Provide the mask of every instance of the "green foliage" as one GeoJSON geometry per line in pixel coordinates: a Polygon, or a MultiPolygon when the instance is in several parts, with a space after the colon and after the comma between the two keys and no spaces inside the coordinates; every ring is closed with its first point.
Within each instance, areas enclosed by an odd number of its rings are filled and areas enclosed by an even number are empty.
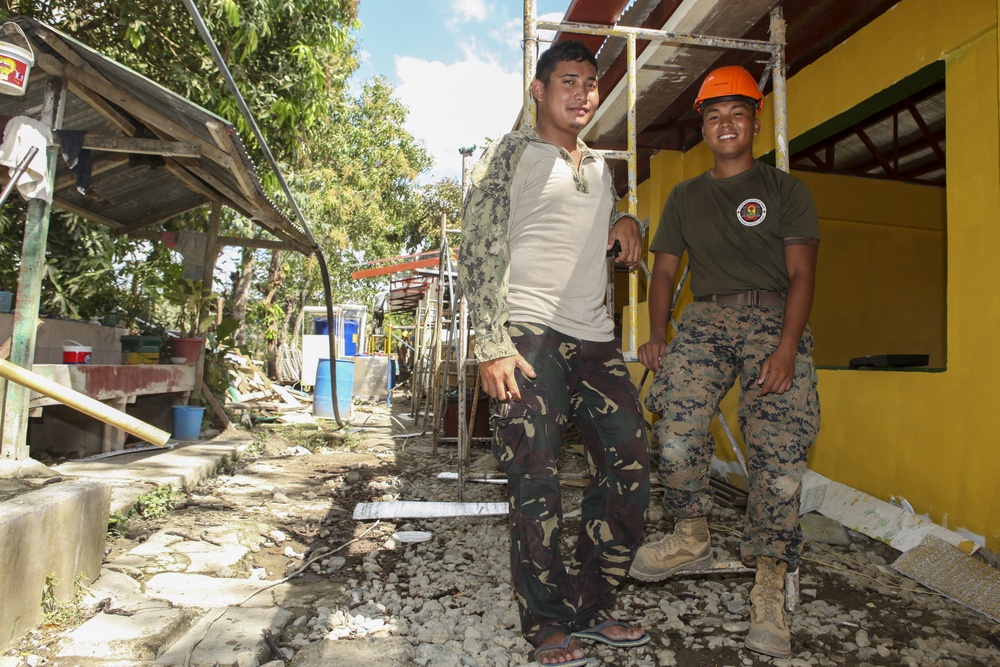
{"type": "Polygon", "coordinates": [[[129,513],[118,510],[109,516],[108,532],[113,538],[124,537],[126,534],[129,521],[129,513]]]}
{"type": "Polygon", "coordinates": [[[219,296],[213,293],[204,294],[201,280],[192,281],[180,277],[166,285],[163,291],[163,295],[167,302],[176,308],[176,318],[174,322],[180,333],[180,338],[189,338],[198,336],[213,321],[213,317],[209,311],[219,296]]]}
{"type": "MultiPolygon", "coordinates": [[[[448,229],[458,229],[460,225],[463,196],[461,183],[456,179],[444,178],[435,183],[423,186],[420,191],[421,203],[421,215],[413,220],[407,228],[407,247],[416,250],[424,250],[441,247],[440,229],[441,214],[445,215],[448,229]]],[[[449,242],[454,248],[457,239],[452,237],[449,242]]]]}
{"type": "Polygon", "coordinates": [[[134,514],[144,519],[153,520],[163,518],[169,510],[173,508],[177,503],[179,495],[175,487],[171,484],[166,484],[157,488],[154,492],[141,496],[137,499],[133,510],[134,514]]]}
{"type": "Polygon", "coordinates": [[[209,346],[205,358],[204,380],[214,396],[221,399],[226,396],[236,370],[236,363],[229,358],[228,354],[236,349],[234,335],[239,325],[238,321],[232,318],[224,318],[221,323],[217,326],[214,334],[208,337],[209,346]]]}
{"type": "Polygon", "coordinates": [[[58,599],[55,594],[56,589],[63,583],[53,571],[46,576],[44,584],[41,605],[46,625],[67,625],[74,624],[84,618],[85,612],[77,602],[78,595],[87,588],[83,585],[84,575],[80,575],[74,582],[74,596],[69,600],[64,601],[58,599]]]}
{"type": "Polygon", "coordinates": [[[123,513],[120,509],[109,516],[108,532],[111,537],[123,537],[127,534],[128,526],[132,518],[137,517],[148,520],[156,520],[164,518],[169,510],[176,506],[180,498],[180,494],[172,484],[166,484],[159,487],[154,491],[138,497],[134,505],[123,513]]]}
{"type": "Polygon", "coordinates": [[[309,219],[316,221],[315,233],[330,256],[345,251],[351,251],[350,263],[397,255],[405,245],[407,222],[420,215],[421,201],[415,182],[419,174],[431,166],[431,158],[425,148],[403,129],[408,111],[395,97],[388,82],[380,77],[365,83],[360,97],[346,99],[323,124],[324,141],[310,144],[303,158],[303,168],[296,174],[295,189],[302,194],[309,219]]]}

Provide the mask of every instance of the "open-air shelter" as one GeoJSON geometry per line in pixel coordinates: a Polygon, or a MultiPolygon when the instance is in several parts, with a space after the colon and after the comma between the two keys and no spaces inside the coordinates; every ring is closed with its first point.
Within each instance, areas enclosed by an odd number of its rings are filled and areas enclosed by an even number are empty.
{"type": "MultiPolygon", "coordinates": [[[[161,224],[178,215],[209,205],[212,209],[204,246],[203,287],[209,291],[219,248],[225,245],[293,250],[309,255],[314,249],[311,240],[275,204],[264,191],[245,146],[230,123],[38,20],[19,16],[8,22],[2,38],[14,43],[26,40],[34,60],[22,95],[0,95],[0,116],[33,118],[52,130],[83,131],[80,148],[90,150],[89,185],[84,192],[54,143],[47,148],[53,207],[110,229],[114,234],[159,241],[163,234],[161,224]],[[220,236],[221,208],[225,206],[251,220],[271,238],[237,238],[220,236]]],[[[9,361],[28,370],[32,367],[50,207],[42,198],[28,202],[9,361]]],[[[189,390],[200,388],[202,378],[178,378],[178,368],[137,367],[117,371],[111,380],[88,369],[74,369],[73,384],[86,393],[120,401],[123,387],[109,387],[107,383],[134,386],[138,383],[176,391],[178,381],[189,390]]],[[[26,434],[30,392],[17,384],[0,381],[3,397],[3,459],[23,460],[28,457],[26,434]]]]}

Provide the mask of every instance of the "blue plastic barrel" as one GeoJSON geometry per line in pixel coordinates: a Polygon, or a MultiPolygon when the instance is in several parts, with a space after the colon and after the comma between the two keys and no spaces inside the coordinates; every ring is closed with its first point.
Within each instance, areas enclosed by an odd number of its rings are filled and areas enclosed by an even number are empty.
{"type": "Polygon", "coordinates": [[[201,406],[192,406],[177,405],[172,406],[173,428],[172,438],[182,440],[195,439],[199,436],[205,408],[201,406]]]}
{"type": "Polygon", "coordinates": [[[313,323],[314,335],[328,335],[328,322],[327,318],[316,318],[313,323]]]}
{"type": "MultiPolygon", "coordinates": [[[[314,389],[313,414],[318,417],[335,419],[331,388],[330,365],[329,359],[318,359],[316,382],[314,389]]],[[[336,372],[337,404],[341,418],[347,418],[350,414],[353,396],[354,368],[353,360],[336,360],[336,372]]]]}
{"type": "Polygon", "coordinates": [[[357,335],[359,331],[359,320],[344,319],[344,356],[357,356],[358,350],[357,335]]]}

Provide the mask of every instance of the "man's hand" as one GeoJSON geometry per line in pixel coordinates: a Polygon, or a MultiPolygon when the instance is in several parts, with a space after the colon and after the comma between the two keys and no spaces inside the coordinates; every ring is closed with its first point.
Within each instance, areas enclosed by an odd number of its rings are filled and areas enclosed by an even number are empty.
{"type": "Polygon", "coordinates": [[[655,373],[659,370],[662,360],[666,353],[667,343],[664,339],[655,339],[651,338],[647,343],[640,345],[637,352],[638,359],[645,367],[655,373]]]}
{"type": "Polygon", "coordinates": [[[517,354],[512,356],[502,357],[479,363],[479,373],[484,391],[491,397],[500,401],[521,401],[521,396],[514,374],[515,368],[520,369],[525,376],[531,378],[536,378],[535,371],[522,355],[517,354]]]}
{"type": "Polygon", "coordinates": [[[624,216],[618,220],[608,233],[607,250],[611,249],[615,241],[619,242],[622,250],[615,259],[616,263],[624,264],[633,269],[640,261],[642,254],[642,238],[638,222],[630,216],[624,216]]]}
{"type": "Polygon", "coordinates": [[[761,367],[761,371],[756,383],[760,387],[759,396],[764,396],[770,393],[783,394],[792,387],[794,378],[796,350],[792,349],[790,353],[780,348],[766,358],[761,367]]]}

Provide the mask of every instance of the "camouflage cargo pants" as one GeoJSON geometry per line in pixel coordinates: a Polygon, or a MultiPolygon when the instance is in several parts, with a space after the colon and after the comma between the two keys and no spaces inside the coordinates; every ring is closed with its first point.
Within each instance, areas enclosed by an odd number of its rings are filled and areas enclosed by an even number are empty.
{"type": "Polygon", "coordinates": [[[524,637],[535,646],[555,632],[585,629],[609,618],[616,599],[616,590],[628,571],[643,534],[644,515],[649,499],[649,450],[636,389],[631,381],[616,340],[602,343],[578,340],[538,324],[512,323],[509,330],[516,348],[537,373],[533,380],[516,371],[522,401],[495,403],[494,416],[496,426],[493,453],[508,479],[512,581],[516,594],[524,637]],[[591,479],[584,491],[576,547],[572,557],[565,561],[559,545],[563,516],[557,464],[566,425],[571,418],[583,439],[591,479]]]}
{"type": "Polygon", "coordinates": [[[760,395],[756,384],[762,363],[778,346],[784,309],[725,305],[696,301],[684,311],[677,335],[671,342],[645,402],[648,408],[662,417],[653,427],[661,451],[658,474],[665,487],[664,508],[681,519],[708,515],[715,499],[708,478],[714,447],[708,428],[719,402],[740,377],[739,424],[747,449],[747,461],[750,491],[741,548],[742,560],[752,563],[758,555],[786,561],[793,570],[798,565],[802,539],[798,521],[799,494],[808,451],[818,434],[820,411],[812,353],[813,339],[808,326],[799,344],[792,389],[783,394],[760,395]]]}

